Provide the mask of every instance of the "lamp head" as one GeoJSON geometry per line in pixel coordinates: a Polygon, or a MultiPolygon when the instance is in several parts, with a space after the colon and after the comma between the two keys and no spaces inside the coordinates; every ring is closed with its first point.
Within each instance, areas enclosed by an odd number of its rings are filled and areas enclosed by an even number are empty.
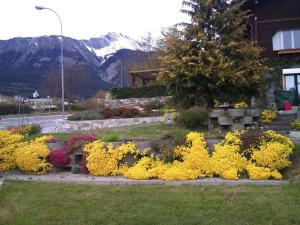
{"type": "Polygon", "coordinates": [[[34,7],[38,10],[40,10],[47,9],[45,7],[41,6],[36,6],[34,7]]]}

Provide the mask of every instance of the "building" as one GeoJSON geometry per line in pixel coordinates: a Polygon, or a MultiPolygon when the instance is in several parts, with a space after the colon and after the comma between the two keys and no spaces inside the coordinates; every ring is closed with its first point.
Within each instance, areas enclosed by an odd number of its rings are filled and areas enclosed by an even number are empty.
{"type": "Polygon", "coordinates": [[[258,45],[263,48],[262,57],[265,58],[275,59],[284,58],[288,61],[292,61],[295,63],[282,68],[283,88],[284,90],[295,91],[295,103],[299,105],[300,103],[300,0],[246,0],[243,6],[243,10],[251,10],[252,14],[249,25],[250,32],[249,33],[249,37],[253,43],[258,45]]]}

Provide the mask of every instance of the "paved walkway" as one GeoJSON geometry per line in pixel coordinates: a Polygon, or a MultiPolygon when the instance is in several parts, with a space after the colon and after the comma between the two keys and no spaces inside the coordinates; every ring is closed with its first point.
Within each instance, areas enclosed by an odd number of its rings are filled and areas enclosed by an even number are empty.
{"type": "Polygon", "coordinates": [[[20,174],[20,173],[15,174],[10,171],[2,173],[2,180],[27,181],[49,182],[54,183],[71,183],[82,184],[105,185],[186,185],[209,186],[215,186],[219,185],[230,186],[249,185],[268,186],[275,186],[284,185],[289,183],[289,181],[283,180],[279,181],[275,180],[269,180],[257,181],[246,179],[242,179],[234,181],[230,180],[226,180],[219,178],[208,178],[195,180],[181,181],[164,181],[155,179],[151,180],[135,180],[127,179],[123,177],[114,176],[102,177],[96,177],[88,175],[82,174],[74,174],[70,172],[52,173],[47,174],[39,176],[29,175],[20,174]]]}
{"type": "Polygon", "coordinates": [[[56,131],[56,127],[60,124],[64,122],[69,115],[51,115],[49,116],[33,116],[27,117],[27,116],[12,118],[2,118],[0,121],[0,129],[4,129],[10,126],[17,126],[29,124],[39,124],[42,128],[42,133],[52,133],[56,131]]]}
{"type": "Polygon", "coordinates": [[[0,120],[0,129],[4,129],[10,126],[17,126],[29,124],[39,124],[41,127],[41,133],[67,133],[85,131],[99,129],[116,127],[132,125],[141,124],[160,122],[163,117],[147,117],[129,118],[107,119],[100,120],[80,121],[68,121],[67,118],[70,115],[58,115],[42,116],[38,116],[10,118],[4,118],[0,120]]]}

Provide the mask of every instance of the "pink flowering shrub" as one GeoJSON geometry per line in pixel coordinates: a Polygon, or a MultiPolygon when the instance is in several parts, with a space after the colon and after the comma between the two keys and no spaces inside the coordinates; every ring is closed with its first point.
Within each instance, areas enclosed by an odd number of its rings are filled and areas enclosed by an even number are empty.
{"type": "Polygon", "coordinates": [[[70,157],[64,149],[59,149],[61,150],[55,150],[51,152],[49,156],[49,160],[51,164],[58,168],[62,168],[66,166],[70,163],[70,157]]]}
{"type": "Polygon", "coordinates": [[[80,149],[82,150],[85,144],[90,143],[98,139],[95,136],[82,134],[81,135],[75,136],[70,138],[67,143],[66,148],[67,153],[71,154],[78,149],[80,149]]]}

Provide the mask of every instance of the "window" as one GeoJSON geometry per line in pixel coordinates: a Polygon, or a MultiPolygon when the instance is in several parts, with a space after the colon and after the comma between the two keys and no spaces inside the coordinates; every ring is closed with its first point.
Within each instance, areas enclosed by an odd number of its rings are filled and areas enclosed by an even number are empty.
{"type": "Polygon", "coordinates": [[[296,29],[298,30],[281,31],[277,32],[273,37],[273,50],[275,51],[287,49],[293,49],[300,48],[300,29],[296,29]]]}

